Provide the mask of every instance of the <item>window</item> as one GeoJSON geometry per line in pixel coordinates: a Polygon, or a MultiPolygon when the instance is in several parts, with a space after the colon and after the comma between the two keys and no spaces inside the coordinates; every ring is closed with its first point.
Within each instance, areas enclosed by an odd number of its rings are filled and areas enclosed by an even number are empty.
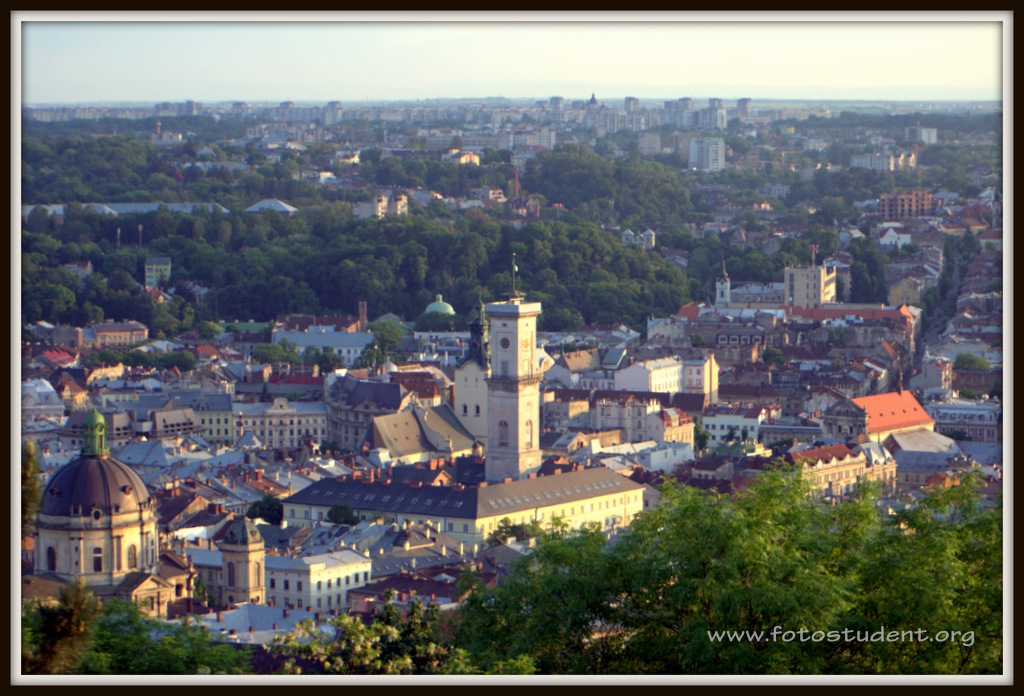
{"type": "Polygon", "coordinates": [[[348,586],[350,585],[350,580],[349,576],[345,576],[345,585],[348,586]]]}
{"type": "Polygon", "coordinates": [[[114,560],[115,568],[118,572],[122,570],[122,541],[121,537],[117,537],[114,539],[115,545],[114,560]]]}
{"type": "Polygon", "coordinates": [[[102,557],[103,552],[101,547],[93,547],[93,572],[102,572],[103,568],[102,557]]]}
{"type": "Polygon", "coordinates": [[[302,586],[302,581],[297,581],[297,589],[298,591],[302,591],[303,587],[302,586]]]}
{"type": "Polygon", "coordinates": [[[296,601],[296,606],[301,609],[303,606],[303,602],[301,598],[298,598],[296,601]]]}
{"type": "Polygon", "coordinates": [[[322,591],[322,581],[317,581],[317,591],[322,591]]]}
{"type": "Polygon", "coordinates": [[[507,447],[509,443],[509,424],[505,421],[500,421],[498,425],[499,446],[507,447]]]}
{"type": "Polygon", "coordinates": [[[481,406],[477,405],[475,407],[475,415],[479,416],[480,414],[480,407],[481,406]]]}
{"type": "Polygon", "coordinates": [[[269,585],[270,589],[275,589],[276,587],[276,582],[274,578],[271,578],[269,582],[270,583],[269,585]]]}
{"type": "Polygon", "coordinates": [[[527,420],[525,424],[525,449],[531,449],[533,445],[532,441],[533,431],[533,425],[532,420],[527,420]]]}
{"type": "MultiPolygon", "coordinates": [[[[330,590],[332,585],[332,582],[329,578],[327,581],[327,589],[330,590]]],[[[319,584],[318,582],[318,586],[319,588],[319,584]]]]}
{"type": "Polygon", "coordinates": [[[369,577],[369,573],[368,571],[363,573],[363,581],[366,582],[368,581],[369,577]]]}
{"type": "Polygon", "coordinates": [[[284,589],[287,590],[289,589],[290,581],[287,579],[285,579],[284,582],[284,589]]]}
{"type": "Polygon", "coordinates": [[[52,546],[47,548],[46,555],[46,567],[48,571],[56,571],[56,551],[52,546]]]}
{"type": "Polygon", "coordinates": [[[235,567],[233,562],[229,562],[227,566],[227,586],[235,586],[235,567]]]}

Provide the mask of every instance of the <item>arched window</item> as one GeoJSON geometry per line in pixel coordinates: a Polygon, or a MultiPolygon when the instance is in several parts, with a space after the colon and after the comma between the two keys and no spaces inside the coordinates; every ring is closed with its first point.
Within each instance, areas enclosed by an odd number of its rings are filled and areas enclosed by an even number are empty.
{"type": "Polygon", "coordinates": [[[227,566],[227,586],[235,586],[235,567],[233,562],[229,562],[227,566]]]}
{"type": "Polygon", "coordinates": [[[52,546],[47,548],[46,553],[46,567],[48,571],[56,571],[56,551],[52,546]]]}
{"type": "Polygon", "coordinates": [[[509,442],[509,424],[505,421],[500,421],[498,425],[499,446],[508,446],[509,442]]]}
{"type": "Polygon", "coordinates": [[[102,572],[103,568],[103,551],[101,547],[93,547],[93,572],[102,572]]]}
{"type": "Polygon", "coordinates": [[[532,447],[533,425],[532,420],[527,420],[525,426],[525,449],[531,449],[532,447]]]}
{"type": "Polygon", "coordinates": [[[127,564],[128,568],[133,569],[137,567],[137,550],[135,545],[129,545],[127,552],[127,564]]]}
{"type": "Polygon", "coordinates": [[[469,405],[465,404],[463,406],[463,415],[468,415],[468,406],[469,405]]]}
{"type": "Polygon", "coordinates": [[[480,406],[478,403],[475,407],[475,415],[479,416],[480,414],[480,406]]]}

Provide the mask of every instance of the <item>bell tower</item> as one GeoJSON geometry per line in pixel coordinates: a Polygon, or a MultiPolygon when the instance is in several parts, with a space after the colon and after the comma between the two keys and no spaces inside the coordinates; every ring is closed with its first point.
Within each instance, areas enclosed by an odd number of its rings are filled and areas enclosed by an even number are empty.
{"type": "Polygon", "coordinates": [[[730,307],[731,297],[731,283],[728,275],[726,271],[725,262],[723,257],[722,264],[722,277],[716,281],[716,291],[715,306],[721,308],[726,308],[730,307]]]}
{"type": "Polygon", "coordinates": [[[241,518],[231,524],[219,546],[222,553],[223,565],[223,581],[220,600],[225,604],[253,603],[258,604],[265,602],[264,570],[265,554],[264,540],[255,525],[247,519],[241,518]]]}

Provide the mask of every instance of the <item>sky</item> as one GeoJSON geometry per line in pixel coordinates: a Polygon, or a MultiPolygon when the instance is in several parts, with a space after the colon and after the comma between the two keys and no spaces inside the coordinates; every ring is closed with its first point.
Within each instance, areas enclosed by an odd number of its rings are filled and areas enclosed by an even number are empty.
{"type": "Polygon", "coordinates": [[[402,22],[386,21],[393,13],[204,13],[200,22],[196,13],[14,12],[12,31],[22,106],[60,103],[194,101],[309,102],[501,97],[546,99],[550,97],[620,99],[624,96],[654,99],[693,97],[812,100],[975,101],[1003,99],[1004,29],[1009,13],[900,13],[823,15],[792,13],[528,13],[401,13],[402,22]],[[721,21],[736,15],[744,21],[721,21]]]}

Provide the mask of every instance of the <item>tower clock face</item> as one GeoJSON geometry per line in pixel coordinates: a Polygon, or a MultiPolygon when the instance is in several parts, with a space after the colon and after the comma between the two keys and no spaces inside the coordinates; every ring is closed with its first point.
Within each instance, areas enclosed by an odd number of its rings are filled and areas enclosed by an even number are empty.
{"type": "Polygon", "coordinates": [[[500,347],[503,349],[507,349],[510,347],[511,343],[508,337],[502,337],[499,342],[500,347]]]}

